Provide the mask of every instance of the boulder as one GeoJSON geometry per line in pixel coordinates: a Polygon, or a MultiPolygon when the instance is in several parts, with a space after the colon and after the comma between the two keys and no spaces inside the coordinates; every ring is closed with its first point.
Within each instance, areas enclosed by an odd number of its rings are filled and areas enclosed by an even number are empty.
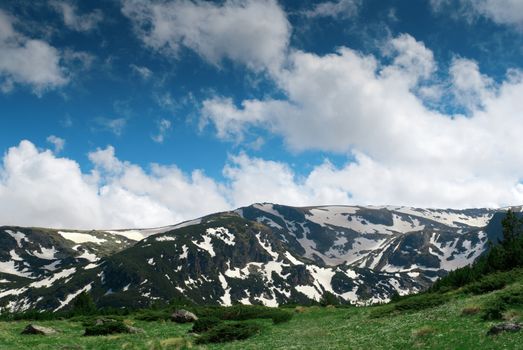
{"type": "Polygon", "coordinates": [[[503,332],[517,332],[521,330],[521,325],[516,323],[501,323],[491,327],[489,331],[487,333],[488,336],[496,335],[503,332]]]}
{"type": "Polygon", "coordinates": [[[173,322],[180,323],[187,323],[196,321],[198,318],[196,315],[186,310],[182,309],[176,311],[171,315],[171,319],[173,322]]]}
{"type": "Polygon", "coordinates": [[[32,324],[29,324],[21,333],[21,334],[28,335],[44,335],[44,336],[57,334],[57,331],[55,329],[47,327],[40,326],[32,324]]]}

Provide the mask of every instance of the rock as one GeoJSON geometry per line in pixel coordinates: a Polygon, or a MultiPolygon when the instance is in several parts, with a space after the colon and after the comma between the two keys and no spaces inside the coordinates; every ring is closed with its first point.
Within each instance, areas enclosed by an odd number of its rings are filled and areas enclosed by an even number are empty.
{"type": "Polygon", "coordinates": [[[49,335],[53,335],[57,333],[57,331],[51,328],[47,327],[40,326],[32,324],[29,324],[21,333],[21,334],[28,335],[45,335],[45,336],[49,335]]]}
{"type": "Polygon", "coordinates": [[[181,309],[176,311],[171,315],[171,319],[173,322],[180,323],[184,323],[193,322],[199,319],[198,318],[195,314],[183,309],[181,309]]]}
{"type": "Polygon", "coordinates": [[[143,334],[145,333],[143,329],[127,325],[127,332],[130,334],[143,334]]]}
{"type": "Polygon", "coordinates": [[[94,325],[98,326],[107,323],[118,322],[117,320],[108,318],[98,318],[94,323],[94,325]]]}
{"type": "Polygon", "coordinates": [[[488,336],[496,335],[503,332],[517,332],[521,330],[521,325],[516,323],[501,323],[491,327],[491,328],[487,333],[488,336]]]}

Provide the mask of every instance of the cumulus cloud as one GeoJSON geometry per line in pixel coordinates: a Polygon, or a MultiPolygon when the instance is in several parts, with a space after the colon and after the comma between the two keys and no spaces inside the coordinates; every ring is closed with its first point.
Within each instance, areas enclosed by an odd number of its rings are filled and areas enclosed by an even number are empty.
{"type": "Polygon", "coordinates": [[[498,24],[509,25],[521,30],[523,30],[523,2],[519,0],[438,0],[429,0],[434,11],[438,12],[449,11],[454,16],[458,15],[470,21],[480,16],[487,18],[498,24]]]}
{"type": "Polygon", "coordinates": [[[244,153],[230,157],[223,169],[224,180],[220,182],[207,176],[199,169],[186,174],[175,165],[151,164],[146,168],[118,159],[112,146],[95,150],[88,155],[93,168],[89,173],[83,173],[76,161],[58,157],[49,150],[39,150],[30,141],[22,141],[19,145],[11,148],[5,153],[0,171],[0,221],[7,225],[36,226],[85,229],[98,228],[129,228],[162,226],[258,202],[270,202],[301,206],[328,204],[412,204],[440,207],[442,203],[460,203],[465,206],[476,205],[494,206],[503,202],[521,203],[523,199],[523,186],[496,171],[486,177],[477,177],[472,174],[459,178],[459,172],[452,172],[453,179],[441,176],[444,171],[435,171],[431,164],[399,166],[379,162],[361,153],[355,153],[355,160],[337,168],[327,160],[317,165],[308,173],[299,175],[286,163],[250,157],[244,153]]]}
{"type": "MultiPolygon", "coordinates": [[[[354,203],[394,203],[445,207],[490,206],[516,204],[522,201],[520,180],[523,174],[521,111],[523,107],[523,74],[516,70],[509,71],[504,82],[493,85],[492,79],[480,72],[476,62],[456,57],[451,65],[449,90],[457,101],[469,109],[468,115],[448,115],[428,107],[420,96],[421,87],[430,87],[430,80],[437,67],[431,51],[422,43],[407,35],[399,35],[387,44],[388,64],[381,63],[378,58],[344,47],[332,54],[320,55],[296,51],[289,56],[290,66],[273,76],[275,82],[282,90],[287,99],[243,100],[238,106],[228,97],[217,96],[204,102],[201,114],[203,124],[212,122],[219,138],[238,140],[245,136],[251,128],[264,128],[281,136],[292,151],[316,150],[343,153],[356,160],[341,168],[324,165],[314,170],[308,178],[319,178],[314,174],[320,174],[343,193],[349,194],[354,203]]],[[[448,96],[435,93],[433,98],[448,96]]]]}
{"type": "Polygon", "coordinates": [[[54,146],[54,153],[56,154],[61,152],[64,148],[65,144],[65,140],[61,138],[54,135],[49,135],[46,140],[54,146]]]}
{"type": "Polygon", "coordinates": [[[322,17],[345,18],[351,18],[357,15],[360,9],[362,2],[361,0],[340,0],[336,1],[328,1],[317,4],[310,10],[305,11],[305,15],[308,17],[322,17]]]}
{"type": "Polygon", "coordinates": [[[112,147],[96,150],[88,155],[95,169],[89,173],[83,173],[75,161],[65,158],[59,158],[48,150],[39,151],[30,141],[22,141],[18,146],[10,148],[4,156],[3,165],[0,169],[0,221],[5,224],[13,225],[80,228],[147,227],[169,224],[215,211],[227,209],[229,205],[223,198],[219,186],[200,171],[185,174],[175,166],[152,165],[148,170],[116,158],[112,147]]]}
{"type": "Polygon", "coordinates": [[[495,92],[495,83],[491,78],[481,73],[477,62],[475,61],[463,58],[453,58],[449,71],[451,82],[452,93],[454,94],[457,103],[465,107],[469,110],[479,107],[482,107],[484,102],[493,97],[493,93],[495,92]]]}
{"type": "Polygon", "coordinates": [[[60,51],[41,40],[28,38],[15,30],[13,26],[16,19],[0,9],[0,89],[4,92],[8,92],[12,90],[16,84],[21,84],[30,86],[36,94],[42,94],[44,91],[62,86],[68,83],[68,78],[64,68],[60,65],[61,55],[60,51]]]}
{"type": "Polygon", "coordinates": [[[290,25],[283,10],[275,0],[228,0],[220,4],[202,1],[180,0],[170,2],[135,0],[123,0],[122,13],[132,20],[135,30],[145,45],[168,55],[176,56],[182,47],[190,49],[212,64],[219,65],[224,58],[246,65],[254,70],[277,69],[284,59],[290,35],[290,25]]]}
{"type": "Polygon", "coordinates": [[[50,4],[54,10],[61,14],[64,22],[67,27],[73,30],[78,31],[86,32],[95,29],[98,25],[103,19],[103,15],[101,11],[97,9],[87,14],[79,15],[76,7],[73,3],[65,1],[51,1],[50,4]]]}
{"type": "Polygon", "coordinates": [[[172,124],[170,120],[166,119],[162,119],[157,122],[157,126],[158,130],[157,129],[157,134],[153,135],[152,138],[153,141],[159,143],[163,143],[165,138],[166,137],[168,132],[172,129],[172,124]]]}

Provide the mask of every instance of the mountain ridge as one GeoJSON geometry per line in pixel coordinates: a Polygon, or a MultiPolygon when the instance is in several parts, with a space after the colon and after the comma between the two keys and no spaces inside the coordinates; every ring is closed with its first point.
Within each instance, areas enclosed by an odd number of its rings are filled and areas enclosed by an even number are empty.
{"type": "MultiPolygon", "coordinates": [[[[291,302],[302,303],[318,302],[327,292],[342,302],[365,304],[388,301],[393,294],[407,294],[426,289],[433,281],[455,268],[471,263],[484,252],[488,241],[494,241],[500,230],[487,229],[489,222],[504,209],[428,209],[388,206],[325,206],[293,207],[267,203],[258,203],[228,212],[217,213],[163,228],[76,232],[107,240],[101,243],[88,242],[71,245],[92,254],[98,251],[96,259],[81,261],[81,255],[72,253],[74,264],[61,261],[55,271],[37,274],[31,280],[7,279],[10,283],[0,283],[0,307],[13,311],[35,308],[46,310],[61,310],[81,291],[89,291],[100,306],[144,306],[153,302],[181,298],[197,303],[228,305],[238,303],[275,306],[291,302]],[[111,237],[120,237],[127,243],[103,255],[99,251],[111,237]],[[145,237],[140,240],[129,239],[137,232],[145,237]]],[[[7,275],[2,269],[3,260],[13,252],[20,254],[19,250],[11,247],[19,242],[7,232],[10,228],[0,227],[0,237],[11,242],[0,251],[0,274],[7,275]]],[[[23,271],[28,261],[12,262],[23,271]]],[[[32,252],[22,240],[20,249],[32,252]]]]}

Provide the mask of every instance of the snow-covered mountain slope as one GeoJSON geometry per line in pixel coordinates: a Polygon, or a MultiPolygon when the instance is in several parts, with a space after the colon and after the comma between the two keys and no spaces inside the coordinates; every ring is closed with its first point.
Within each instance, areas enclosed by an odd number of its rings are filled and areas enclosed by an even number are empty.
{"type": "Polygon", "coordinates": [[[336,265],[343,264],[371,269],[375,271],[394,272],[422,271],[433,278],[441,271],[445,272],[471,263],[483,252],[488,239],[485,228],[496,211],[487,209],[447,210],[422,209],[399,207],[361,207],[339,206],[299,208],[269,204],[256,204],[249,207],[238,209],[237,212],[245,218],[265,224],[290,245],[302,256],[313,260],[322,265],[336,265]]]}
{"type": "MultiPolygon", "coordinates": [[[[82,267],[63,263],[57,264],[55,271],[38,273],[25,269],[28,257],[15,261],[14,270],[0,270],[14,279],[10,287],[0,284],[0,307],[16,310],[31,308],[58,310],[65,308],[82,290],[88,290],[100,306],[143,306],[157,300],[167,301],[173,298],[184,298],[197,303],[229,305],[233,303],[276,305],[292,302],[303,303],[320,300],[326,292],[343,301],[355,303],[370,303],[388,300],[393,293],[406,294],[426,288],[438,277],[451,270],[472,263],[486,248],[486,241],[499,238],[503,212],[486,209],[456,210],[438,210],[397,207],[357,207],[339,206],[299,208],[272,204],[255,204],[232,212],[215,214],[196,220],[160,229],[65,233],[50,231],[53,238],[70,240],[81,247],[66,249],[74,261],[79,261],[78,250],[85,245],[90,249],[105,246],[98,241],[114,239],[122,242],[137,232],[147,237],[136,243],[127,239],[125,249],[118,248],[95,261],[85,261],[82,267]]],[[[35,254],[36,248],[26,248],[22,236],[14,237],[0,228],[0,238],[8,239],[15,254],[35,254]]],[[[12,251],[1,246],[0,260],[7,264],[6,256],[12,251]]],[[[46,254],[42,248],[37,254],[46,254]]]]}
{"type": "Polygon", "coordinates": [[[55,230],[36,228],[6,227],[0,227],[0,276],[0,288],[7,285],[12,281],[34,280],[48,276],[54,271],[72,266],[92,263],[104,257],[131,246],[137,242],[120,235],[116,235],[98,231],[79,231],[55,230]]]}

